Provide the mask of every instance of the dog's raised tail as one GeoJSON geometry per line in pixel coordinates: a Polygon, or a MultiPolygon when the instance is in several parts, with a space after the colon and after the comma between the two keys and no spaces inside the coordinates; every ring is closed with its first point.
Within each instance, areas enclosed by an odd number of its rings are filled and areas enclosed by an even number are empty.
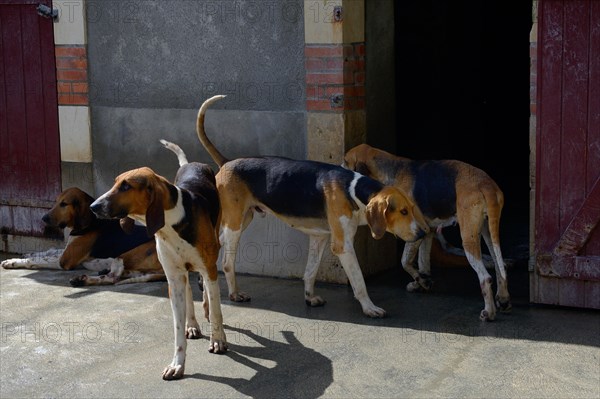
{"type": "Polygon", "coordinates": [[[177,144],[167,141],[163,139],[160,139],[161,144],[168,149],[175,153],[177,156],[179,164],[180,167],[187,164],[188,162],[187,158],[184,152],[177,144]]]}
{"type": "Polygon", "coordinates": [[[198,113],[197,120],[196,129],[199,140],[211,157],[217,164],[220,167],[228,161],[219,151],[208,138],[204,129],[204,124],[205,114],[208,107],[213,103],[221,99],[227,97],[224,95],[216,95],[206,100],[201,106],[198,113]]]}

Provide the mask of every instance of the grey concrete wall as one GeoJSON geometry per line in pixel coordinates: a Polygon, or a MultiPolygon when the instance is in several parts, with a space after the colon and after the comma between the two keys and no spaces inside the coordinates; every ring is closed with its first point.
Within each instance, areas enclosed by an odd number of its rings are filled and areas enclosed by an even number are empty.
{"type": "Polygon", "coordinates": [[[226,94],[230,96],[228,109],[282,111],[303,111],[305,107],[304,82],[304,36],[303,1],[189,0],[119,1],[87,0],[87,22],[90,83],[90,101],[92,106],[144,108],[197,108],[204,99],[214,94],[226,94]]]}
{"type": "Polygon", "coordinates": [[[61,181],[63,190],[72,187],[77,187],[89,194],[94,195],[95,191],[93,173],[93,164],[85,162],[63,162],[61,164],[61,181]]]}
{"type": "MultiPolygon", "coordinates": [[[[195,128],[197,109],[142,109],[107,107],[95,107],[92,115],[94,160],[93,164],[95,185],[97,193],[103,192],[112,186],[115,176],[127,170],[143,166],[150,166],[156,172],[172,180],[179,165],[174,154],[163,147],[158,140],[162,138],[177,143],[186,153],[188,160],[209,163],[217,173],[218,168],[198,140],[195,128]]],[[[303,113],[295,112],[286,113],[261,111],[217,110],[208,109],[205,121],[205,127],[208,135],[225,156],[231,159],[243,156],[264,155],[277,155],[302,159],[305,155],[305,117],[303,113]]]]}
{"type": "MultiPolygon", "coordinates": [[[[217,103],[207,112],[206,131],[217,147],[229,158],[257,155],[278,155],[301,159],[306,157],[306,124],[304,82],[304,35],[303,0],[269,1],[211,1],[189,0],[149,1],[88,1],[87,5],[87,21],[94,188],[96,196],[107,190],[120,172],[142,166],[148,166],[169,179],[173,179],[178,165],[175,156],[161,146],[158,140],[162,138],[178,143],[185,151],[189,160],[208,163],[217,168],[196,138],[195,123],[198,108],[205,99],[215,94],[226,94],[227,98],[217,103]]],[[[308,254],[307,237],[271,217],[255,220],[243,235],[238,256],[237,270],[241,272],[284,277],[302,277],[308,254]]],[[[340,267],[329,267],[320,278],[340,282],[345,278],[340,267]]],[[[334,264],[335,260],[330,257],[325,261],[334,264]]]]}

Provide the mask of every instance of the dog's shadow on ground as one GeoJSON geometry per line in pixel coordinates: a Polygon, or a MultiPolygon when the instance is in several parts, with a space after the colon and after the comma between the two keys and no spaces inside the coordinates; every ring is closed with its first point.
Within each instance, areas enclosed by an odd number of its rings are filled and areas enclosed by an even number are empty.
{"type": "Polygon", "coordinates": [[[318,398],[322,396],[333,381],[333,366],[331,360],[318,352],[303,345],[296,337],[292,331],[280,331],[286,342],[268,339],[255,333],[251,330],[232,327],[225,325],[226,330],[245,336],[241,341],[253,340],[261,346],[243,346],[229,343],[229,350],[226,355],[235,361],[255,371],[254,375],[249,379],[227,377],[197,373],[184,377],[225,384],[235,389],[242,394],[252,397],[278,397],[282,392],[286,392],[286,397],[318,398]],[[274,367],[266,367],[251,359],[260,359],[276,363],[274,367]]]}

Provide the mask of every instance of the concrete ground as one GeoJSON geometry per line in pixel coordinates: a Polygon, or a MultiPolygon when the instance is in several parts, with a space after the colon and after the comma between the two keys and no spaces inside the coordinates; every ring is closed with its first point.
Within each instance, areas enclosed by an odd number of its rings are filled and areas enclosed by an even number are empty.
{"type": "MultiPolygon", "coordinates": [[[[477,319],[483,304],[475,275],[471,270],[435,269],[436,291],[425,295],[405,292],[406,274],[398,269],[366,280],[372,301],[387,310],[388,318],[375,320],[363,316],[349,286],[319,285],[316,289],[329,302],[322,308],[310,308],[304,305],[302,281],[240,276],[240,286],[252,295],[251,303],[233,304],[226,299],[225,281],[221,275],[222,305],[230,349],[226,355],[209,354],[207,339],[189,341],[184,380],[163,382],[160,371],[171,361],[173,341],[172,319],[166,283],[148,283],[107,287],[71,288],[68,279],[83,272],[0,270],[0,398],[26,397],[107,398],[203,397],[216,398],[258,397],[405,398],[457,397],[464,398],[600,398],[600,312],[529,305],[526,294],[527,268],[510,272],[514,308],[511,314],[499,314],[495,322],[483,323],[477,319]]],[[[194,286],[197,314],[201,316],[199,287],[194,286]]],[[[204,322],[203,332],[210,330],[204,322]]]]}

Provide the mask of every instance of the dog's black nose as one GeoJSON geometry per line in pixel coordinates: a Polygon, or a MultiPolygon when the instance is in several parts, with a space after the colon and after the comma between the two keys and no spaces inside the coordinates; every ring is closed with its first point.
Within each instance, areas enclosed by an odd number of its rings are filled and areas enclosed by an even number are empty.
{"type": "Polygon", "coordinates": [[[90,205],[90,210],[97,215],[100,216],[100,213],[102,209],[102,205],[99,203],[95,202],[90,205]]]}
{"type": "Polygon", "coordinates": [[[43,214],[42,221],[47,224],[49,223],[49,221],[50,217],[48,216],[50,215],[46,214],[44,216],[43,214]]]}

